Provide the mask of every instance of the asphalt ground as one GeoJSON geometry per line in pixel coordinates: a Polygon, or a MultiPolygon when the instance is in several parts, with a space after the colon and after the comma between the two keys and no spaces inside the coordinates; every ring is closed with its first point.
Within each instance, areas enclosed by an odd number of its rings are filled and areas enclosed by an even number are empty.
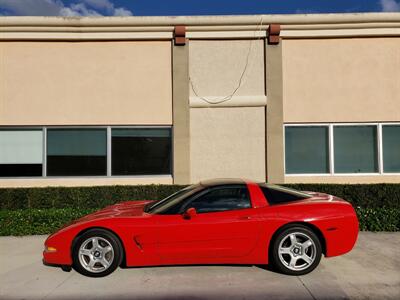
{"type": "Polygon", "coordinates": [[[354,250],[345,255],[321,260],[319,267],[310,274],[298,277],[282,275],[258,266],[204,266],[152,267],[118,269],[108,277],[100,278],[87,278],[74,271],[64,272],[58,268],[43,266],[41,254],[46,236],[0,237],[0,299],[55,299],[59,300],[92,299],[157,299],[294,299],[400,299],[400,233],[381,233],[361,232],[354,250]]]}

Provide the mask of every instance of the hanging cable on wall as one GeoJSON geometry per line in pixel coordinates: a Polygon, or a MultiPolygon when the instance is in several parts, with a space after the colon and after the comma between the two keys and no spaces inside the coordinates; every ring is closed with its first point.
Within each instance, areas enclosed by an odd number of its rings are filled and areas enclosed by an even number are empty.
{"type": "Polygon", "coordinates": [[[232,98],[237,92],[241,86],[244,80],[244,75],[245,75],[249,65],[249,60],[252,50],[254,41],[257,40],[257,41],[261,39],[261,35],[260,33],[257,39],[256,38],[256,33],[262,31],[263,20],[263,16],[261,16],[260,22],[257,29],[254,32],[254,36],[249,42],[249,44],[244,67],[240,75],[237,86],[233,89],[232,93],[228,95],[216,100],[214,99],[212,100],[206,97],[204,97],[200,96],[190,75],[189,76],[189,82],[192,90],[196,97],[208,103],[209,104],[214,105],[223,103],[232,99],[232,98]]]}

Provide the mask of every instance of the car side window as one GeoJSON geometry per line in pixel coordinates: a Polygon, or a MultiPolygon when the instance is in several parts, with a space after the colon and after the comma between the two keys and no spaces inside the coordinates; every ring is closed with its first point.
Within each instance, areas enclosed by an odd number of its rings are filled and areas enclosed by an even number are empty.
{"type": "Polygon", "coordinates": [[[222,187],[214,188],[204,194],[199,196],[185,204],[182,208],[182,212],[191,207],[195,208],[198,213],[217,212],[224,211],[236,210],[240,209],[251,208],[251,203],[249,194],[248,190],[246,186],[235,186],[231,187],[227,186],[228,187],[222,187]]]}

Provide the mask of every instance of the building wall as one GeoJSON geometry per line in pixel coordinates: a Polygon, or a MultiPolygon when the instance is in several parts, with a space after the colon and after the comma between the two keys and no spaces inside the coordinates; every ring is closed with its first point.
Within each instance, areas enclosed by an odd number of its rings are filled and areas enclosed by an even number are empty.
{"type": "Polygon", "coordinates": [[[113,177],[109,178],[103,177],[62,177],[56,178],[52,177],[40,178],[0,178],[0,188],[5,187],[9,188],[26,187],[36,187],[59,186],[77,187],[82,186],[98,186],[121,185],[133,185],[156,184],[173,184],[172,176],[148,176],[126,177],[113,177]]]}
{"type": "Polygon", "coordinates": [[[284,122],[351,122],[400,121],[400,80],[400,38],[335,38],[333,39],[318,39],[282,40],[283,54],[283,86],[284,122]]]}
{"type": "Polygon", "coordinates": [[[275,183],[361,183],[400,182],[399,174],[371,174],[286,176],[284,168],[284,124],[379,122],[381,127],[386,122],[400,122],[400,29],[398,25],[400,14],[262,16],[262,20],[257,16],[183,18],[118,18],[112,19],[6,18],[0,27],[0,127],[17,126],[156,125],[172,125],[172,174],[155,176],[87,177],[0,178],[0,187],[63,185],[67,186],[120,184],[173,183],[186,184],[209,178],[222,177],[243,177],[260,181],[269,180],[275,183]],[[175,46],[173,30],[176,24],[187,24],[186,46],[175,46]],[[278,45],[268,44],[268,24],[281,23],[280,41],[278,45]]]}
{"type": "Polygon", "coordinates": [[[212,178],[242,177],[261,181],[265,181],[265,107],[264,46],[263,41],[254,39],[252,40],[222,40],[210,41],[198,40],[190,41],[189,47],[190,93],[190,146],[191,168],[191,182],[212,178]],[[240,83],[240,76],[245,69],[244,80],[240,83]]]}
{"type": "MultiPolygon", "coordinates": [[[[0,126],[43,126],[130,125],[172,125],[172,74],[171,41],[133,41],[71,42],[8,42],[0,42],[0,126]]],[[[148,184],[152,183],[169,184],[173,182],[172,175],[159,175],[161,176],[90,177],[0,178],[0,187],[37,186],[75,186],[129,184],[148,184]]]]}
{"type": "Polygon", "coordinates": [[[265,181],[265,111],[264,107],[236,107],[234,108],[192,108],[190,112],[191,124],[191,182],[197,182],[200,180],[214,178],[246,178],[261,181],[265,181]]]}
{"type": "Polygon", "coordinates": [[[114,41],[112,42],[0,42],[0,100],[0,125],[128,125],[132,124],[145,125],[168,125],[172,123],[171,41],[124,42],[114,41]]]}
{"type": "MultiPolygon", "coordinates": [[[[195,91],[200,96],[222,98],[233,93],[239,83],[240,77],[247,63],[247,67],[241,84],[239,89],[235,92],[234,97],[243,96],[257,96],[261,97],[265,96],[264,79],[264,45],[262,40],[251,39],[253,40],[191,40],[189,46],[190,52],[189,56],[190,62],[189,66],[192,85],[190,91],[190,96],[196,96],[195,91]]],[[[242,105],[245,106],[246,99],[242,105]]],[[[227,106],[229,101],[225,101],[227,106]]]]}
{"type": "Polygon", "coordinates": [[[338,175],[332,176],[329,175],[325,176],[285,176],[285,183],[310,183],[333,184],[367,184],[390,183],[400,183],[400,175],[365,175],[343,176],[336,176],[338,175]]]}
{"type": "MultiPolygon", "coordinates": [[[[283,77],[283,118],[285,124],[296,123],[304,124],[317,123],[347,123],[400,122],[400,39],[393,37],[364,38],[296,39],[282,39],[283,77]]],[[[400,183],[400,175],[392,174],[353,174],[349,176],[341,175],[309,175],[303,176],[291,175],[285,177],[284,183],[400,183]]]]}

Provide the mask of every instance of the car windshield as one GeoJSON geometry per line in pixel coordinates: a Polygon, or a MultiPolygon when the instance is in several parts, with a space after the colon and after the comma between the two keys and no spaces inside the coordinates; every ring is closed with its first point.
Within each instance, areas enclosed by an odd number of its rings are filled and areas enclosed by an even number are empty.
{"type": "Polygon", "coordinates": [[[180,201],[180,199],[184,198],[189,195],[192,194],[193,191],[197,190],[200,186],[199,184],[194,184],[196,185],[191,185],[182,189],[167,197],[161,200],[147,204],[145,208],[145,212],[152,213],[157,212],[160,208],[173,203],[180,201]]]}

